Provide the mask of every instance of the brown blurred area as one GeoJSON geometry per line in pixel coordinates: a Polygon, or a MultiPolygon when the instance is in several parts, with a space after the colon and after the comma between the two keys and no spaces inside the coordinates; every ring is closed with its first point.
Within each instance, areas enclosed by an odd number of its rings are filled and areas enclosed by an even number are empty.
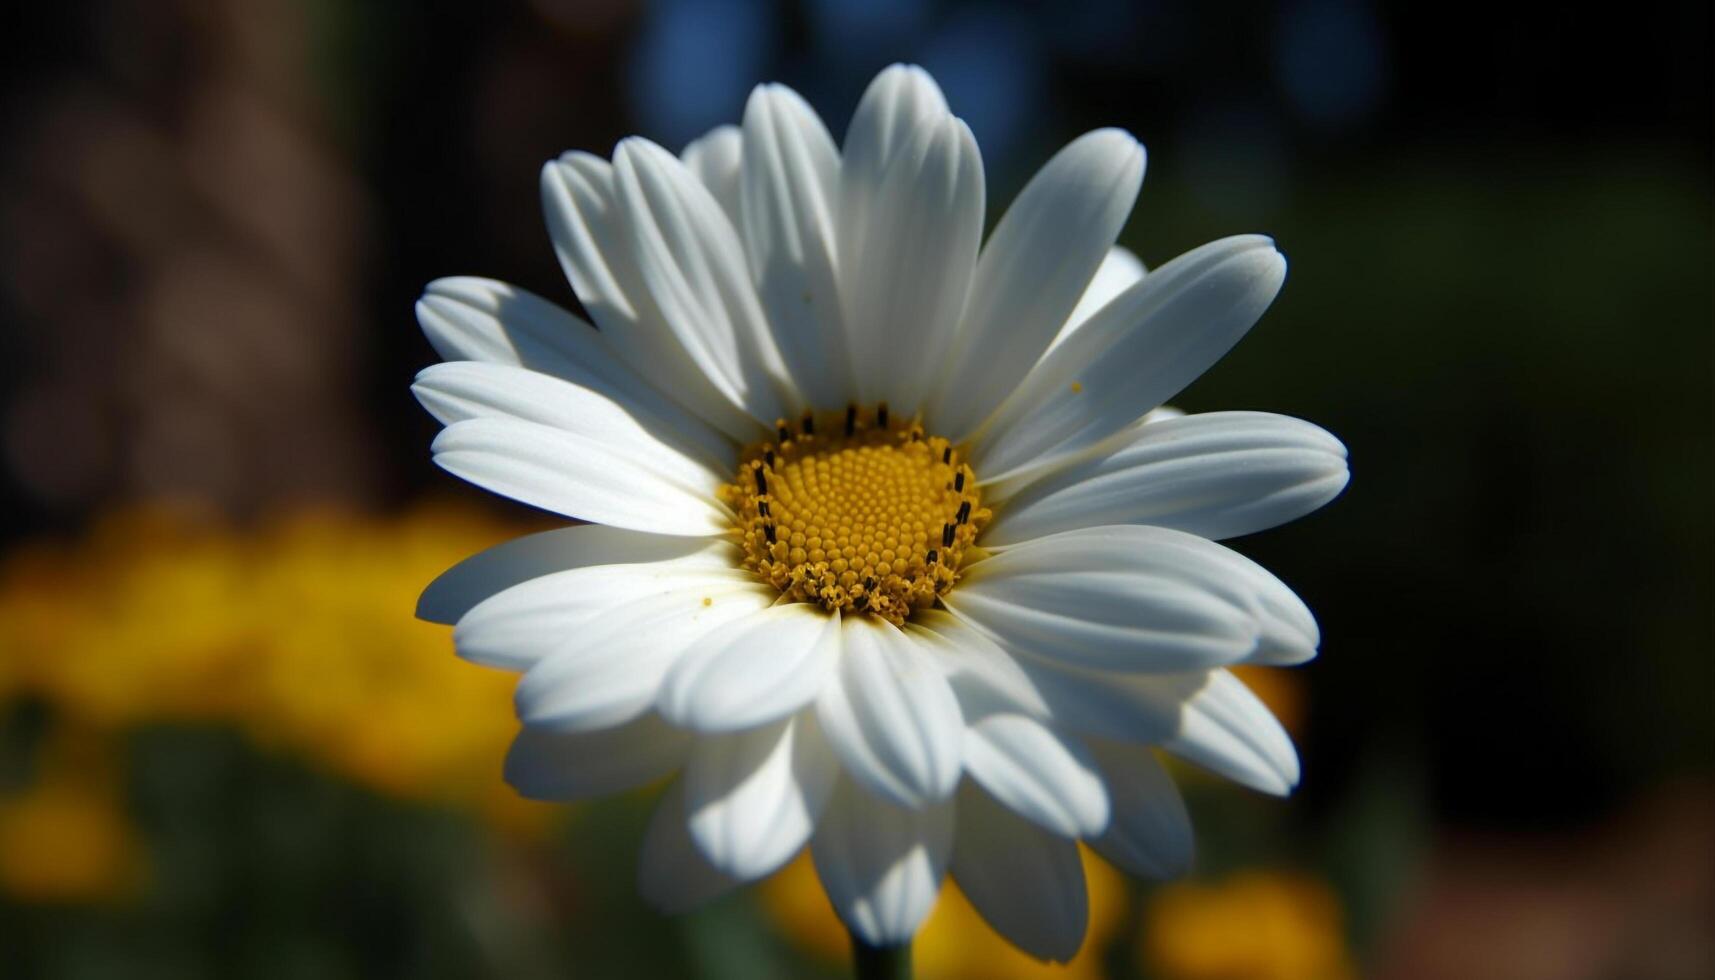
{"type": "Polygon", "coordinates": [[[450,11],[428,32],[410,7],[280,0],[91,0],[42,17],[54,29],[39,64],[15,65],[0,155],[0,303],[12,321],[0,339],[0,453],[22,505],[62,524],[122,500],[178,498],[243,517],[304,501],[398,502],[400,459],[417,458],[389,441],[401,429],[426,433],[402,386],[431,356],[412,328],[409,304],[427,277],[478,272],[508,277],[571,303],[543,237],[533,174],[542,161],[573,145],[602,149],[627,130],[617,42],[638,18],[633,0],[560,0],[450,11]],[[378,374],[389,378],[379,425],[375,408],[378,374]],[[492,266],[471,269],[472,255],[486,256],[492,266]],[[378,228],[392,239],[378,250],[378,228]]]}
{"type": "Polygon", "coordinates": [[[330,146],[329,122],[310,84],[306,5],[284,0],[106,0],[83,15],[96,27],[92,59],[73,70],[34,78],[27,109],[12,120],[0,166],[0,248],[4,249],[5,299],[18,313],[14,359],[31,365],[26,378],[5,392],[3,422],[5,460],[26,492],[53,509],[84,510],[101,501],[186,497],[237,512],[308,498],[366,499],[377,482],[368,426],[356,403],[355,354],[364,348],[357,297],[370,258],[371,201],[330,146]]]}
{"type": "Polygon", "coordinates": [[[1404,901],[1402,917],[1377,956],[1376,980],[1701,980],[1715,974],[1715,783],[1687,782],[1663,787],[1606,825],[1577,833],[1557,835],[1455,835],[1437,844],[1423,874],[1404,901]]]}

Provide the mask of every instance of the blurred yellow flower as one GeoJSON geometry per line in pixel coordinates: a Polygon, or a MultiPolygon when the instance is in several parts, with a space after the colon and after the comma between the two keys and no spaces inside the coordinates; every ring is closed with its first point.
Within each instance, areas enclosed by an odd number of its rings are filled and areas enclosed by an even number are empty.
{"type": "Polygon", "coordinates": [[[140,880],[143,854],[126,815],[115,767],[98,746],[83,740],[73,746],[63,738],[54,740],[41,754],[34,783],[16,795],[0,796],[0,892],[34,903],[89,902],[124,898],[140,880]]]}
{"type": "Polygon", "coordinates": [[[0,697],[38,697],[73,724],[111,730],[152,722],[203,721],[238,726],[261,745],[302,754],[337,773],[396,796],[474,808],[511,828],[547,819],[553,808],[523,803],[503,788],[497,763],[515,730],[510,696],[514,678],[457,661],[444,628],[416,620],[412,611],[422,586],[455,560],[521,531],[467,507],[431,503],[398,517],[370,518],[332,511],[303,511],[244,531],[193,512],[155,508],[117,514],[97,524],[82,542],[33,544],[10,555],[0,569],[0,697]]]}
{"type": "Polygon", "coordinates": [[[1348,980],[1355,975],[1345,940],[1338,898],[1326,884],[1311,876],[1281,872],[1246,872],[1217,883],[1180,882],[1160,887],[1146,902],[1141,935],[1141,959],[1150,976],[1168,980],[1348,980]]]}
{"type": "MultiPolygon", "coordinates": [[[[1125,877],[1086,848],[1081,848],[1090,903],[1089,927],[1082,950],[1066,965],[1047,964],[1020,951],[987,926],[951,878],[945,882],[935,908],[912,944],[916,976],[929,980],[1091,980],[1105,976],[1103,952],[1127,919],[1128,892],[1125,877]]],[[[835,963],[850,956],[849,939],[820,885],[813,864],[805,852],[760,886],[760,900],[782,934],[807,951],[835,963]]]]}

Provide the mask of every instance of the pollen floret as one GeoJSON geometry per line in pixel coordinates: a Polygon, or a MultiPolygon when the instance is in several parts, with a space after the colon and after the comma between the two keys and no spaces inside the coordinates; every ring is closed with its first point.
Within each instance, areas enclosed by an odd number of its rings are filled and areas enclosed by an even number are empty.
{"type": "Polygon", "coordinates": [[[735,481],[722,487],[721,497],[736,513],[735,532],[745,552],[745,564],[790,599],[817,603],[829,610],[870,613],[900,625],[914,609],[927,608],[957,580],[960,562],[991,513],[982,507],[974,473],[947,439],[926,435],[915,420],[890,419],[885,404],[872,411],[851,407],[844,412],[809,413],[794,423],[778,420],[776,439],[749,447],[743,454],[735,481]]]}

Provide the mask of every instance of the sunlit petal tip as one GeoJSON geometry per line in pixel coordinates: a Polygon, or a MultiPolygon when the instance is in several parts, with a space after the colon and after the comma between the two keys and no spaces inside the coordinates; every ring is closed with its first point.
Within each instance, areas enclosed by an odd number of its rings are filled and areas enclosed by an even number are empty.
{"type": "Polygon", "coordinates": [[[1119,127],[1103,127],[1088,132],[1069,143],[1061,152],[1072,152],[1105,163],[1109,173],[1115,179],[1126,185],[1140,184],[1147,168],[1147,150],[1132,132],[1119,127]]]}

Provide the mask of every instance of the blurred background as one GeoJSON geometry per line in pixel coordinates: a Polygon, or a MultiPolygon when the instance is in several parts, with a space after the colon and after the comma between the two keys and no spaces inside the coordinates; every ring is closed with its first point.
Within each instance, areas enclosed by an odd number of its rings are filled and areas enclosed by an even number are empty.
{"type": "Polygon", "coordinates": [[[480,4],[411,0],[102,0],[7,6],[0,123],[0,975],[9,978],[843,976],[845,943],[804,864],[694,916],[663,920],[634,897],[631,869],[649,795],[564,809],[521,803],[498,779],[510,722],[510,678],[454,660],[447,631],[410,618],[421,585],[465,553],[542,525],[541,518],[468,489],[429,465],[430,423],[406,388],[432,357],[410,314],[422,285],[442,274],[493,275],[571,304],[542,227],[535,180],[543,159],[641,132],[673,148],[739,114],[750,85],[777,79],[805,93],[839,137],[867,79],[894,59],[926,65],[982,143],[996,206],[1065,140],[1100,124],[1127,126],[1151,149],[1148,179],[1123,241],[1152,265],[1213,237],[1271,232],[1294,263],[1285,293],[1252,335],[1178,404],[1287,412],[1323,423],[1351,447],[1353,485],[1323,513],[1237,543],[1301,591],[1324,623],[1323,657],[1304,669],[1247,675],[1295,732],[1305,759],[1301,793],[1279,802],[1181,773],[1199,834],[1199,873],[1163,887],[1129,881],[1091,859],[1092,926],[1085,952],[1067,968],[1041,969],[1004,946],[950,890],[919,945],[922,977],[1144,977],[1164,980],[1715,977],[1715,626],[1713,613],[1710,5],[1635,3],[1594,16],[1546,5],[925,0],[544,0],[480,4]]]}

